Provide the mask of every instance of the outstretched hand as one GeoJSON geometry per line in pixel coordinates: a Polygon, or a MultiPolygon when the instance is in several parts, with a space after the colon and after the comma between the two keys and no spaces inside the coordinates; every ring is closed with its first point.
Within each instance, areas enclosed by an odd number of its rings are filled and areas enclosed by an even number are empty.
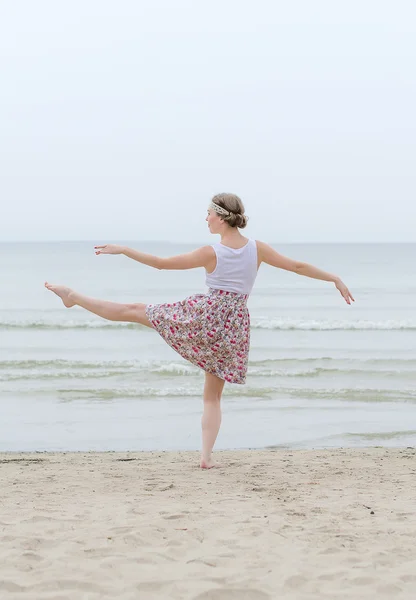
{"type": "Polygon", "coordinates": [[[95,248],[95,253],[96,255],[103,254],[114,254],[112,255],[124,253],[123,252],[123,246],[119,245],[111,244],[107,244],[105,245],[97,246],[93,247],[95,248]]]}
{"type": "Polygon", "coordinates": [[[343,280],[337,280],[335,283],[336,288],[338,289],[345,300],[348,304],[351,304],[351,299],[353,302],[355,301],[346,285],[341,281],[343,280]]]}

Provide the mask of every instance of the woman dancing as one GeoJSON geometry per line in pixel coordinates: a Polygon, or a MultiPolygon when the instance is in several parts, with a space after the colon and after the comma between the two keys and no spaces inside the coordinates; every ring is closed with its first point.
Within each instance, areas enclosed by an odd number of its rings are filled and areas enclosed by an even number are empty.
{"type": "Polygon", "coordinates": [[[111,244],[95,247],[96,254],[122,254],[141,263],[161,270],[170,269],[182,270],[201,267],[205,268],[208,291],[204,294],[196,294],[171,304],[124,304],[90,298],[64,286],[45,283],[46,288],[59,296],[67,308],[77,305],[108,320],[140,323],[156,330],[167,343],[184,358],[205,371],[205,381],[203,397],[201,468],[208,469],[217,466],[212,457],[212,451],[221,425],[221,411],[220,402],[225,382],[240,384],[245,384],[250,344],[250,316],[247,307],[247,301],[262,262],[301,275],[334,283],[346,302],[350,304],[354,299],[346,286],[339,277],[321,270],[309,264],[293,260],[278,253],[266,243],[244,237],[239,230],[246,227],[248,219],[241,199],[234,194],[222,193],[213,197],[208,209],[206,220],[211,233],[220,235],[221,241],[212,245],[207,245],[186,254],[165,258],[154,256],[123,246],[111,244]]]}

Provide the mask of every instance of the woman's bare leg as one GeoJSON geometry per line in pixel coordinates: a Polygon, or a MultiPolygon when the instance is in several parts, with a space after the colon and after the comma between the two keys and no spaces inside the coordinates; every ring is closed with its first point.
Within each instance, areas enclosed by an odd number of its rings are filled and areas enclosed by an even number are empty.
{"type": "Polygon", "coordinates": [[[145,310],[146,305],[142,303],[130,304],[125,304],[101,300],[93,298],[80,294],[65,286],[46,283],[44,287],[53,292],[61,298],[65,306],[69,308],[73,306],[77,305],[105,319],[115,321],[134,322],[154,328],[146,315],[145,310]]]}
{"type": "Polygon", "coordinates": [[[221,424],[221,408],[220,403],[225,381],[210,373],[206,372],[205,376],[204,397],[204,409],[201,421],[202,429],[202,443],[201,468],[208,469],[217,466],[212,459],[212,449],[215,443],[221,424]]]}

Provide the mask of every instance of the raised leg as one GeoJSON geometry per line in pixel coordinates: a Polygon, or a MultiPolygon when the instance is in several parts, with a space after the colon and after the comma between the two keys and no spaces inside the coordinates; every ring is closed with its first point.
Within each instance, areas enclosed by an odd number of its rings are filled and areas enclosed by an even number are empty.
{"type": "Polygon", "coordinates": [[[44,287],[53,292],[61,298],[65,306],[69,308],[73,306],[77,305],[99,316],[108,320],[114,321],[135,322],[153,328],[153,326],[147,317],[145,311],[146,304],[141,303],[129,304],[125,304],[101,300],[85,296],[74,291],[67,287],[46,282],[44,287]]]}
{"type": "Polygon", "coordinates": [[[220,403],[225,381],[212,374],[206,372],[205,376],[204,395],[204,408],[201,421],[202,429],[202,443],[201,468],[209,469],[215,466],[219,466],[212,460],[212,450],[216,440],[221,424],[221,407],[220,403]]]}

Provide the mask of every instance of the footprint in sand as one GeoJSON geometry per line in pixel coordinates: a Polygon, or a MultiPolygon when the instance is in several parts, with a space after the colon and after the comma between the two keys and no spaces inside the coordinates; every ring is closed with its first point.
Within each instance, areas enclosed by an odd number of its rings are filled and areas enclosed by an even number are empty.
{"type": "Polygon", "coordinates": [[[385,585],[381,585],[377,587],[377,593],[381,595],[384,595],[389,598],[397,598],[402,591],[402,588],[394,584],[387,584],[385,585]]]}
{"type": "Polygon", "coordinates": [[[259,590],[251,589],[216,588],[202,593],[194,597],[193,600],[271,600],[271,596],[259,590]]]}
{"type": "Polygon", "coordinates": [[[10,581],[9,581],[4,580],[0,582],[0,591],[9,592],[22,592],[26,589],[22,586],[10,581]]]}
{"type": "Polygon", "coordinates": [[[301,575],[294,575],[287,578],[284,584],[285,589],[289,588],[294,590],[299,588],[307,584],[309,580],[305,577],[301,575]]]}

